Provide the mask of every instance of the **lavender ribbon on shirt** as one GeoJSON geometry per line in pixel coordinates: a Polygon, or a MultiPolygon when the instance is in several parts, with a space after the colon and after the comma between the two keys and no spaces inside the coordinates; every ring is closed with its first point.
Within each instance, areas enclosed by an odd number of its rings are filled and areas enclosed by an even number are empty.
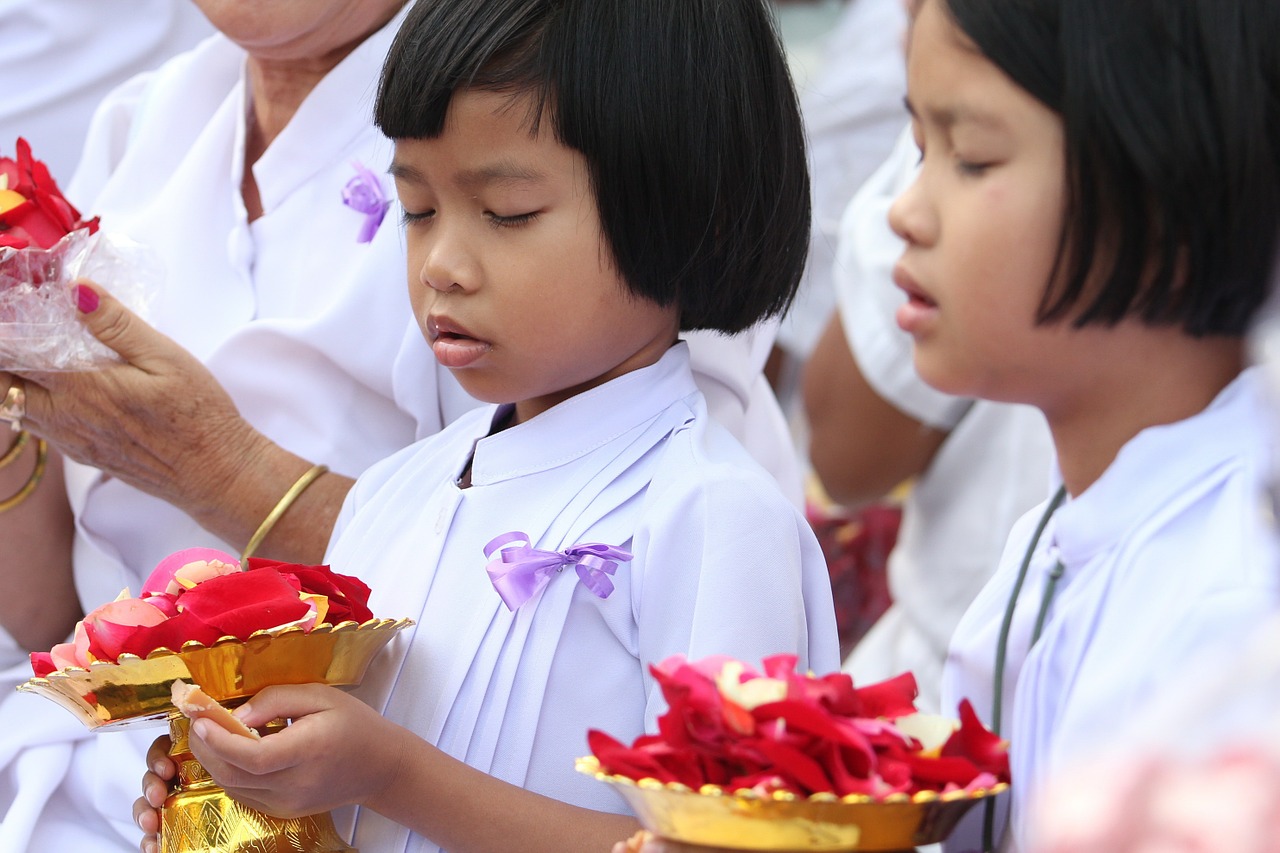
{"type": "Polygon", "coordinates": [[[496,536],[485,547],[485,555],[490,561],[486,568],[492,583],[508,608],[513,611],[530,599],[548,583],[552,575],[569,565],[574,565],[580,580],[593,594],[602,599],[607,598],[615,588],[609,576],[615,573],[618,563],[630,561],[633,555],[622,548],[599,543],[583,543],[558,552],[532,548],[524,532],[514,531],[496,536]]]}
{"type": "Polygon", "coordinates": [[[343,188],[342,197],[344,204],[365,216],[357,240],[361,243],[367,243],[372,239],[383,219],[391,201],[384,194],[379,177],[356,160],[351,163],[357,173],[343,188]]]}

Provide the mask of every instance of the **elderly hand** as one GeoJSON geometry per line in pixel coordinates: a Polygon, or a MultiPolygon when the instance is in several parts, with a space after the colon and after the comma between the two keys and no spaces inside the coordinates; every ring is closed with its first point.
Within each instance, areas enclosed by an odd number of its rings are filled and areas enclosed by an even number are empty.
{"type": "Polygon", "coordinates": [[[271,445],[241,418],[232,400],[198,359],[141,320],[120,303],[92,283],[76,285],[77,302],[88,330],[124,360],[93,371],[22,373],[26,394],[24,426],[47,440],[69,458],[96,467],[140,489],[175,504],[198,516],[203,502],[218,502],[237,472],[271,445]]]}

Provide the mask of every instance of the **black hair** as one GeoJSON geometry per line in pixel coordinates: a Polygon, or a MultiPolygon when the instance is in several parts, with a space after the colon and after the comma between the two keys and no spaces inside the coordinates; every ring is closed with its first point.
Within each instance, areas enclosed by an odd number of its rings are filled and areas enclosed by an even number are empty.
{"type": "Polygon", "coordinates": [[[977,49],[1027,92],[1061,116],[1065,134],[1068,204],[1055,281],[1043,298],[1038,319],[1048,322],[1074,313],[1074,324],[1113,323],[1134,315],[1151,324],[1180,325],[1189,335],[1241,335],[1266,296],[1280,227],[1280,99],[1275,41],[1280,35],[1278,0],[938,0],[977,49]]]}
{"type": "Polygon", "coordinates": [[[375,108],[376,125],[391,139],[430,138],[440,135],[453,93],[470,88],[532,96],[531,133],[548,120],[560,142],[585,156],[604,234],[618,270],[632,292],[662,305],[678,304],[682,330],[711,329],[733,334],[786,309],[794,296],[807,252],[810,212],[804,137],[795,94],[766,0],[419,0],[409,13],[385,60],[375,108]]]}

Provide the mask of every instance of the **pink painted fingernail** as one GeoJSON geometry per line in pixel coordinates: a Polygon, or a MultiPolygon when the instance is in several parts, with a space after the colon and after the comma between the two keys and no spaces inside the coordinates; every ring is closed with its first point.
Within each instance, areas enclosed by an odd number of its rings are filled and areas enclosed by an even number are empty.
{"type": "Polygon", "coordinates": [[[92,313],[99,305],[100,300],[98,294],[90,288],[84,285],[77,285],[75,289],[78,309],[82,313],[92,313]]]}

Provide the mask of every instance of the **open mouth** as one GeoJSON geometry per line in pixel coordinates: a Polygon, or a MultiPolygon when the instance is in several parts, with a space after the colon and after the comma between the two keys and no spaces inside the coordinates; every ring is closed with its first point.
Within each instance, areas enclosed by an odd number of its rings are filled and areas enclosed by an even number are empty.
{"type": "Polygon", "coordinates": [[[925,308],[932,308],[937,307],[937,303],[929,297],[917,291],[907,291],[908,303],[914,306],[925,308]]]}
{"type": "Polygon", "coordinates": [[[430,316],[427,323],[427,335],[433,352],[440,364],[448,368],[462,368],[473,364],[492,349],[492,344],[472,336],[464,327],[446,318],[430,316]]]}

